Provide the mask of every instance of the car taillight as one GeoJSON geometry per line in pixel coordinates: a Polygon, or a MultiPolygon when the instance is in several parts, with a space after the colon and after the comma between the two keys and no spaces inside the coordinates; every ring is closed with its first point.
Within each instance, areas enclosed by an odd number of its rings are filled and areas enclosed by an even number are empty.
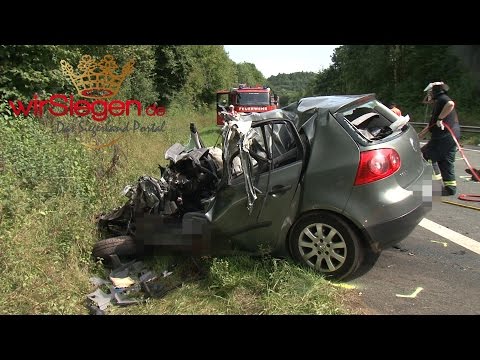
{"type": "Polygon", "coordinates": [[[360,185],[370,183],[387,177],[396,172],[401,167],[401,162],[399,154],[393,149],[378,149],[367,151],[360,153],[360,161],[354,185],[360,185]]]}

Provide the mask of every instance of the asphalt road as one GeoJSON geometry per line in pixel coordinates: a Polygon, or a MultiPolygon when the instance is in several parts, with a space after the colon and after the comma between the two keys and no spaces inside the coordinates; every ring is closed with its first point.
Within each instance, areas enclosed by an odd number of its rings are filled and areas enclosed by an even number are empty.
{"type": "MultiPolygon", "coordinates": [[[[457,198],[460,193],[480,195],[480,183],[470,181],[470,175],[465,173],[466,165],[459,151],[455,165],[457,180],[457,196],[440,197],[435,200],[431,211],[423,222],[412,232],[410,236],[395,247],[383,251],[374,266],[366,273],[347,283],[354,286],[359,306],[363,306],[366,314],[406,315],[420,314],[425,315],[439,315],[480,314],[480,253],[480,207],[480,202],[462,201],[457,198]],[[461,235],[453,234],[442,228],[435,233],[431,231],[432,221],[461,235]],[[477,210],[443,202],[442,200],[450,201],[455,203],[478,208],[477,210]],[[457,238],[466,247],[459,245],[457,238]],[[461,234],[473,240],[465,239],[461,234]]],[[[472,167],[480,168],[480,148],[471,147],[463,149],[472,167]]]]}

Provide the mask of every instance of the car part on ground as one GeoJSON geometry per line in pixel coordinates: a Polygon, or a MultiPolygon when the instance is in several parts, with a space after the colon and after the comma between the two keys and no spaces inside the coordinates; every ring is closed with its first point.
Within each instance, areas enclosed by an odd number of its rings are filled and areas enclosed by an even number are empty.
{"type": "MultiPolygon", "coordinates": [[[[192,125],[190,146],[175,144],[166,151],[166,159],[171,161],[166,168],[161,168],[161,178],[141,177],[138,183],[125,190],[130,199],[124,207],[99,218],[99,227],[111,231],[111,236],[132,236],[138,254],[143,254],[143,248],[151,245],[163,252],[171,248],[199,254],[268,253],[281,257],[289,256],[325,275],[340,279],[353,276],[367,259],[376,259],[380,251],[404,239],[432,207],[431,166],[422,159],[417,133],[408,123],[408,116],[399,117],[375,99],[373,94],[306,98],[283,109],[243,116],[232,116],[224,111],[225,124],[222,130],[223,140],[222,149],[206,148],[192,125]]],[[[96,252],[106,256],[115,251],[114,243],[120,246],[119,239],[100,244],[96,252]]]]}
{"type": "Polygon", "coordinates": [[[171,291],[182,286],[184,283],[201,280],[205,277],[206,272],[202,265],[194,258],[182,259],[182,262],[170,265],[164,272],[158,273],[148,268],[148,265],[141,261],[134,260],[124,263],[120,262],[111,269],[107,280],[96,277],[90,278],[91,284],[95,286],[95,291],[87,295],[85,306],[86,306],[92,315],[104,315],[110,305],[127,306],[141,303],[148,298],[161,298],[171,291]]]}

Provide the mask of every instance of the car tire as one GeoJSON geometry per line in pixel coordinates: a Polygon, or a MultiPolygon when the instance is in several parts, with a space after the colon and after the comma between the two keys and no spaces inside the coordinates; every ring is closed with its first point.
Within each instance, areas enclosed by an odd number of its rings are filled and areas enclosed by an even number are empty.
{"type": "Polygon", "coordinates": [[[306,215],[299,219],[292,228],[289,235],[289,245],[292,256],[295,260],[322,273],[325,277],[339,280],[344,279],[355,272],[359,266],[363,258],[363,249],[359,237],[351,225],[340,217],[334,214],[325,212],[319,212],[306,215]],[[319,237],[320,230],[322,233],[319,237]]]}
{"type": "Polygon", "coordinates": [[[106,239],[100,240],[95,244],[92,251],[92,255],[97,258],[109,259],[110,255],[125,256],[135,255],[136,251],[136,244],[131,236],[119,236],[106,239]]]}

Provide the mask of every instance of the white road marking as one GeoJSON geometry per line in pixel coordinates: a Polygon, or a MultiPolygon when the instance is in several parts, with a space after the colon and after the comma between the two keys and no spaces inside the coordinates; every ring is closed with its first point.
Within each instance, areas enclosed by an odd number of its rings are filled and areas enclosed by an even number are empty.
{"type": "Polygon", "coordinates": [[[436,243],[443,244],[444,247],[447,247],[448,246],[446,242],[437,241],[433,240],[431,240],[431,242],[436,243]]]}
{"type": "Polygon", "coordinates": [[[417,288],[412,294],[408,295],[406,295],[396,294],[397,297],[410,298],[414,298],[424,289],[421,287],[417,287],[417,288]]]}
{"type": "Polygon", "coordinates": [[[443,237],[452,242],[476,253],[480,255],[480,242],[479,242],[445,227],[425,218],[419,223],[419,225],[432,232],[443,237]]]}
{"type": "Polygon", "coordinates": [[[473,149],[469,149],[463,148],[464,152],[465,151],[480,152],[480,150],[473,149]]]}

